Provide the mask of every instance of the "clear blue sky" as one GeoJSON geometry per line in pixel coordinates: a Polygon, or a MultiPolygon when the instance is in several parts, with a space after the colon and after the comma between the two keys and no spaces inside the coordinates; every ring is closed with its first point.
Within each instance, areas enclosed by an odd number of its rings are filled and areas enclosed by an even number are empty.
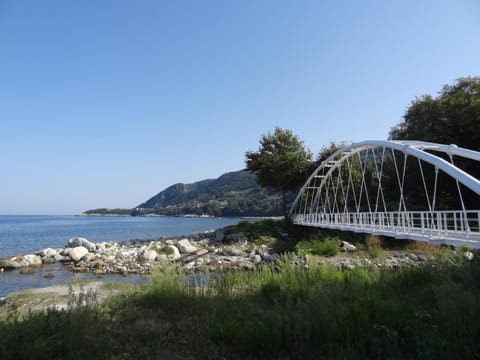
{"type": "Polygon", "coordinates": [[[478,76],[480,72],[480,4],[477,0],[442,0],[362,1],[202,0],[140,1],[104,0],[100,1],[0,0],[0,214],[73,214],[95,207],[134,207],[175,182],[189,183],[243,168],[245,151],[257,149],[260,136],[277,126],[294,131],[314,154],[331,141],[355,141],[387,138],[390,128],[397,124],[411,101],[425,93],[436,95],[443,85],[465,76],[478,76]]]}

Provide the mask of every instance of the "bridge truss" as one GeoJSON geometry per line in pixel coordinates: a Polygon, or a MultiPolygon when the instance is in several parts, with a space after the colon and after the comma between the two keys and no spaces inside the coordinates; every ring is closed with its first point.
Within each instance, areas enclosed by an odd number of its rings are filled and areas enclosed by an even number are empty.
{"type": "Polygon", "coordinates": [[[417,141],[364,141],[346,146],[328,157],[312,174],[301,189],[290,210],[290,214],[295,224],[309,226],[368,233],[379,235],[423,241],[435,244],[444,244],[480,248],[480,158],[480,152],[470,150],[451,145],[447,145],[417,141]]]}

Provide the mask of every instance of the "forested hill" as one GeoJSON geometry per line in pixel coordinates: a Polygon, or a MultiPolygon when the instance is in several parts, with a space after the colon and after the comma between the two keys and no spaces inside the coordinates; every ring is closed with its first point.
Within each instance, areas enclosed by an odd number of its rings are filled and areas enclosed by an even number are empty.
{"type": "Polygon", "coordinates": [[[242,170],[234,172],[225,173],[216,179],[208,179],[189,184],[178,183],[167,188],[145,202],[136,207],[140,209],[152,209],[154,213],[165,215],[186,215],[191,214],[196,215],[231,216],[264,216],[281,214],[280,197],[278,193],[261,188],[257,185],[255,176],[248,171],[242,170]]]}
{"type": "Polygon", "coordinates": [[[100,209],[88,210],[83,214],[90,215],[96,214],[105,215],[111,214],[128,215],[144,215],[153,214],[174,216],[195,215],[224,216],[277,216],[282,214],[281,205],[281,195],[274,191],[259,187],[256,181],[256,176],[246,170],[224,173],[218,179],[209,179],[187,184],[180,183],[172,185],[133,209],[100,209]]]}

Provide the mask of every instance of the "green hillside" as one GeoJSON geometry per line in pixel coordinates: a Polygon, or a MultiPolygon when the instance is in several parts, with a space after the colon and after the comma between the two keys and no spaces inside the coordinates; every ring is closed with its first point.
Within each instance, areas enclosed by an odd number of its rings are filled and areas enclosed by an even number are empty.
{"type": "Polygon", "coordinates": [[[281,195],[274,191],[259,187],[257,184],[255,175],[246,170],[224,173],[218,179],[208,179],[188,184],[179,183],[172,185],[133,209],[97,209],[85,211],[86,215],[98,214],[103,215],[113,214],[120,215],[145,215],[152,214],[174,216],[196,215],[221,216],[277,216],[282,214],[281,207],[281,195]]]}
{"type": "Polygon", "coordinates": [[[200,215],[223,216],[268,216],[281,214],[280,197],[278,193],[261,188],[256,184],[256,176],[246,170],[231,172],[222,175],[216,179],[209,179],[189,184],[174,184],[138,206],[137,209],[148,209],[147,211],[162,215],[200,215]]]}

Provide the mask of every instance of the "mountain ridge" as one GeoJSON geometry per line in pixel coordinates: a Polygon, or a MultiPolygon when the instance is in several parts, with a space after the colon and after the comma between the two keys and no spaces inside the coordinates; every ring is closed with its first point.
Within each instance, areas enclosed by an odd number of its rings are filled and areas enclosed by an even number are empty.
{"type": "Polygon", "coordinates": [[[95,209],[84,212],[85,215],[154,215],[179,216],[277,216],[282,214],[281,207],[281,195],[277,191],[260,187],[257,183],[256,176],[246,169],[224,173],[215,179],[206,179],[191,183],[178,183],[171,185],[132,209],[95,209]]]}

